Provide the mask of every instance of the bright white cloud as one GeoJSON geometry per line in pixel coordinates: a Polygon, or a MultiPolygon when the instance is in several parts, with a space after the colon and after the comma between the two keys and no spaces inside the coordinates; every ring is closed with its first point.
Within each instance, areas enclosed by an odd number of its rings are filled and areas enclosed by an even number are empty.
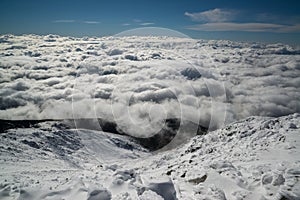
{"type": "MultiPolygon", "coordinates": [[[[288,46],[279,44],[266,45],[242,43],[226,41],[196,41],[191,39],[177,38],[146,37],[72,38],[52,35],[44,36],[29,35],[19,36],[0,36],[1,41],[8,41],[0,45],[0,119],[64,118],[72,118],[75,110],[75,117],[100,117],[117,120],[123,129],[137,135],[149,134],[161,127],[160,120],[166,117],[176,117],[208,126],[214,119],[213,128],[221,126],[224,119],[222,114],[226,113],[226,122],[254,115],[280,116],[300,111],[299,98],[300,52],[288,46]]],[[[257,24],[251,28],[263,28],[257,24]]]]}
{"type": "Polygon", "coordinates": [[[185,12],[185,15],[189,17],[194,21],[201,22],[224,22],[232,20],[236,16],[237,12],[232,10],[228,10],[216,8],[216,9],[206,11],[195,13],[193,13],[185,12]]]}

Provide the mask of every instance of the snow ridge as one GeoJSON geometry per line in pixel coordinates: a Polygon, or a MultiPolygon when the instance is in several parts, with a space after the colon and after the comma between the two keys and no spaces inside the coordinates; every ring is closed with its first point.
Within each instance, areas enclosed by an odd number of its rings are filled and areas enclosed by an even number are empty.
{"type": "MultiPolygon", "coordinates": [[[[11,129],[5,133],[1,133],[0,176],[0,199],[114,199],[185,199],[231,199],[235,200],[246,199],[300,199],[300,185],[299,176],[300,162],[299,158],[300,148],[300,114],[296,114],[277,118],[257,117],[249,117],[244,120],[230,124],[223,128],[204,135],[195,136],[186,144],[175,149],[153,154],[146,151],[136,145],[132,148],[124,149],[122,145],[115,145],[115,141],[131,143],[125,137],[112,135],[104,132],[81,129],[71,134],[62,135],[56,134],[59,128],[55,128],[53,122],[44,122],[40,127],[11,129]],[[58,154],[48,151],[47,155],[40,155],[36,145],[22,141],[32,139],[38,131],[44,131],[45,137],[52,133],[58,137],[69,137],[63,147],[65,154],[58,154]],[[72,151],[68,146],[69,143],[75,146],[78,138],[81,145],[72,151]],[[23,138],[13,138],[20,136],[23,138]],[[14,163],[18,163],[17,168],[14,163]]],[[[47,148],[46,144],[40,148],[47,148]]],[[[40,141],[37,137],[34,141],[40,141]]]]}

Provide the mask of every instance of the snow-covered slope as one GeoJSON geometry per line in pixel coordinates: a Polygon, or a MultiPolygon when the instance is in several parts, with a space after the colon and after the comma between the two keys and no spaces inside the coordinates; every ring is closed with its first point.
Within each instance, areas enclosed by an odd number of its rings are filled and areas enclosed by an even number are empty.
{"type": "Polygon", "coordinates": [[[124,136],[115,135],[99,131],[67,129],[58,122],[42,122],[30,128],[11,129],[1,134],[0,155],[0,199],[20,199],[24,200],[45,199],[90,199],[140,199],[144,200],[163,199],[192,199],[254,199],[300,199],[300,114],[295,114],[278,118],[251,117],[207,134],[194,137],[191,141],[175,149],[156,153],[150,153],[124,136]]]}

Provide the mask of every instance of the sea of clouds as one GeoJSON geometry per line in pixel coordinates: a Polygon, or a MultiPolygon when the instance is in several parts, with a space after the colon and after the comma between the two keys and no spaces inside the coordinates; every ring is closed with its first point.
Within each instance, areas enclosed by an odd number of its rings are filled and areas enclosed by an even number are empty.
{"type": "Polygon", "coordinates": [[[12,35],[1,35],[0,40],[0,119],[48,119],[81,118],[103,118],[116,121],[118,125],[123,131],[136,136],[148,136],[160,130],[164,125],[164,120],[168,118],[180,118],[184,122],[198,123],[211,129],[216,129],[227,123],[253,115],[268,116],[280,116],[300,112],[300,51],[283,44],[242,43],[226,41],[195,40],[187,38],[161,37],[119,37],[85,38],[62,37],[54,35],[41,36],[35,35],[16,36],[12,35]]]}

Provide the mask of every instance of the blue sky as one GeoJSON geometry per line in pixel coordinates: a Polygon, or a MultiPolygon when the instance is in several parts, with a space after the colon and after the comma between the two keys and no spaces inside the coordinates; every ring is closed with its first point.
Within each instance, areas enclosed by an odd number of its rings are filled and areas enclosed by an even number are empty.
{"type": "Polygon", "coordinates": [[[135,28],[152,26],[168,28],[176,30],[195,38],[212,39],[227,39],[241,41],[280,42],[300,46],[300,3],[294,0],[248,0],[250,1],[236,0],[123,0],[29,0],[0,0],[0,33],[26,34],[30,33],[39,34],[55,34],[73,36],[100,36],[113,35],[126,30],[135,28]]]}

